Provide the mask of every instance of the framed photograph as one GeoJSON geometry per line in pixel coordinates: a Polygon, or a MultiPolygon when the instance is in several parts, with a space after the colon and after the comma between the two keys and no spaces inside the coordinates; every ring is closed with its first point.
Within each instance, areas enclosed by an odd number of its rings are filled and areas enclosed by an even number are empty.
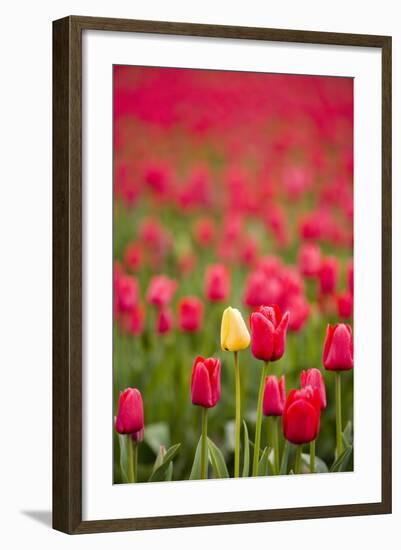
{"type": "Polygon", "coordinates": [[[71,16],[53,22],[53,527],[69,534],[391,513],[391,37],[71,16]]]}

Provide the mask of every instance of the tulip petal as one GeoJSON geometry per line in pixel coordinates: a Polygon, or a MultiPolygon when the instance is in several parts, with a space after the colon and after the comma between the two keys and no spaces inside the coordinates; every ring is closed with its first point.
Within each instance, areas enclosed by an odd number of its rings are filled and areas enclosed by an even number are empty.
{"type": "Polygon", "coordinates": [[[325,368],[329,370],[348,370],[353,368],[353,354],[352,333],[351,329],[348,325],[338,324],[334,328],[331,334],[331,338],[329,344],[325,344],[324,363],[325,368]]]}
{"type": "Polygon", "coordinates": [[[285,429],[285,434],[286,439],[295,444],[302,444],[307,443],[315,439],[318,433],[319,427],[319,414],[317,414],[315,407],[308,401],[304,399],[298,399],[291,404],[287,411],[285,429]]]}
{"type": "Polygon", "coordinates": [[[244,320],[239,310],[229,307],[224,311],[222,320],[221,331],[221,346],[224,351],[239,351],[247,348],[250,343],[250,336],[244,320]]]}
{"type": "Polygon", "coordinates": [[[274,351],[274,334],[275,330],[272,321],[261,312],[257,311],[252,314],[250,319],[252,337],[251,342],[251,350],[253,355],[258,359],[266,361],[271,361],[274,351]]]}
{"type": "Polygon", "coordinates": [[[285,350],[286,334],[289,322],[289,312],[286,312],[283,316],[280,322],[275,331],[274,340],[274,351],[273,355],[272,360],[275,361],[279,359],[283,356],[285,350]]]}
{"type": "Polygon", "coordinates": [[[192,393],[192,404],[207,407],[212,407],[212,393],[208,370],[204,363],[197,363],[197,364],[193,372],[192,393]]]}

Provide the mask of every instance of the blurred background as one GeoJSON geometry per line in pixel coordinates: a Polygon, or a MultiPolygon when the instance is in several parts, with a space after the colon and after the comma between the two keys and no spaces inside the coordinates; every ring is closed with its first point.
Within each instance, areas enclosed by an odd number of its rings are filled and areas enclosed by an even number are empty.
{"type": "MultiPolygon", "coordinates": [[[[327,324],[342,321],[352,324],[353,300],[353,80],[340,78],[179,69],[114,66],[114,416],[120,391],[131,385],[142,392],[145,410],[145,439],[139,450],[139,481],[147,480],[160,445],[183,444],[174,465],[174,479],[188,479],[200,431],[200,409],[191,404],[190,381],[193,362],[198,355],[219,357],[222,362],[222,397],[218,405],[209,411],[209,435],[222,450],[231,472],[234,446],[234,374],[232,354],[220,352],[220,318],[227,305],[239,308],[247,322],[255,306],[275,303],[292,315],[284,358],[270,365],[270,373],[286,375],[287,392],[300,384],[301,369],[322,368],[322,353],[327,324]]],[[[243,414],[253,439],[258,387],[262,365],[248,350],[240,353],[243,414]]],[[[322,414],[321,429],[315,452],[330,466],[335,446],[334,375],[324,371],[329,406],[322,414]]],[[[351,371],[343,374],[343,424],[352,419],[353,384],[351,371]]],[[[114,482],[121,482],[118,439],[114,436],[114,482]]],[[[262,446],[270,442],[270,419],[264,419],[262,446]]]]}

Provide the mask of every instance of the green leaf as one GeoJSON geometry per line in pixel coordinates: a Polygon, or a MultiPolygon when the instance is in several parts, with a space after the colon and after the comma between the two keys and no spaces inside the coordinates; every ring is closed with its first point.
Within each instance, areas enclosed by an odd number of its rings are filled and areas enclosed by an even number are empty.
{"type": "Polygon", "coordinates": [[[272,447],[268,455],[268,459],[267,463],[268,469],[268,475],[278,475],[278,472],[275,471],[274,462],[274,450],[272,447]]]}
{"type": "Polygon", "coordinates": [[[353,430],[351,421],[348,421],[344,430],[342,434],[342,437],[345,447],[351,447],[353,444],[353,430]]]}
{"type": "MultiPolygon", "coordinates": [[[[315,473],[328,473],[328,467],[326,463],[319,457],[315,455],[315,473]]],[[[305,453],[302,453],[301,457],[302,461],[301,463],[301,467],[305,473],[309,473],[310,471],[310,455],[305,453]]]]}
{"type": "Polygon", "coordinates": [[[220,450],[213,442],[210,438],[207,438],[208,448],[213,470],[216,479],[224,478],[228,478],[229,476],[228,470],[224,459],[223,455],[220,450]]]}
{"type": "Polygon", "coordinates": [[[144,431],[144,440],[147,444],[153,451],[157,455],[159,451],[161,445],[168,447],[170,444],[170,430],[168,424],[164,422],[149,424],[144,431]]]}
{"type": "Polygon", "coordinates": [[[286,439],[285,443],[281,462],[280,471],[280,475],[286,475],[288,470],[288,464],[290,452],[290,445],[288,441],[286,439]]]}
{"type": "Polygon", "coordinates": [[[269,472],[268,471],[268,460],[270,449],[269,447],[265,447],[263,451],[260,459],[258,465],[258,476],[267,476],[269,472]]]}
{"type": "Polygon", "coordinates": [[[163,458],[161,463],[152,473],[149,479],[150,482],[161,481],[166,480],[166,476],[168,472],[169,465],[171,464],[173,459],[176,455],[181,445],[182,444],[178,443],[168,449],[163,458]]]}
{"type": "Polygon", "coordinates": [[[127,445],[129,444],[127,436],[122,434],[118,434],[118,437],[120,449],[120,467],[122,480],[125,484],[129,482],[128,473],[128,454],[127,445]]]}
{"type": "Polygon", "coordinates": [[[168,466],[167,471],[165,477],[165,481],[172,481],[173,473],[173,462],[171,461],[168,466]]]}
{"type": "Polygon", "coordinates": [[[194,459],[194,460],[189,478],[191,480],[197,480],[201,478],[201,446],[202,436],[201,436],[198,443],[195,454],[194,459]]]}
{"type": "Polygon", "coordinates": [[[244,431],[244,461],[243,466],[242,477],[248,477],[249,475],[250,452],[249,445],[249,436],[247,426],[245,421],[243,421],[244,431]]]}
{"type": "Polygon", "coordinates": [[[352,445],[351,447],[346,447],[346,448],[341,454],[334,462],[330,469],[330,472],[341,472],[346,470],[352,455],[353,449],[352,445]]]}
{"type": "Polygon", "coordinates": [[[153,466],[152,473],[158,468],[162,465],[164,457],[165,457],[166,453],[166,449],[164,445],[160,445],[160,449],[153,466]]]}

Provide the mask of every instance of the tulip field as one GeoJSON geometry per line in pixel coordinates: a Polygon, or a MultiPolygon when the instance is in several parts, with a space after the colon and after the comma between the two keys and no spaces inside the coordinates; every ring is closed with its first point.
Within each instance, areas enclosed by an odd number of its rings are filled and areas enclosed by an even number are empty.
{"type": "Polygon", "coordinates": [[[113,483],[150,482],[353,471],[353,79],[344,78],[126,66],[114,66],[113,122],[114,128],[113,259],[113,483]]]}

